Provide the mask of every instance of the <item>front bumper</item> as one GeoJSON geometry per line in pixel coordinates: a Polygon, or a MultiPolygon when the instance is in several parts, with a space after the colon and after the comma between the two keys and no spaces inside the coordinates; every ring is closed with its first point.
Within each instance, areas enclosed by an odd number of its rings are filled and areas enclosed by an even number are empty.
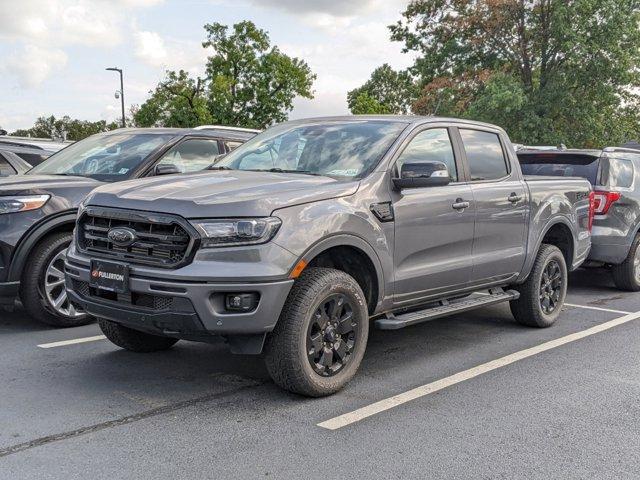
{"type": "Polygon", "coordinates": [[[66,267],[66,287],[71,299],[91,315],[113,321],[135,329],[155,334],[191,340],[205,341],[213,335],[237,336],[263,334],[273,330],[294,280],[260,282],[229,282],[219,283],[179,281],[137,276],[132,273],[129,279],[130,294],[108,299],[97,295],[95,290],[89,287],[89,267],[67,260],[66,267]],[[260,295],[258,305],[252,312],[231,313],[224,310],[224,293],[256,292],[260,295]]]}

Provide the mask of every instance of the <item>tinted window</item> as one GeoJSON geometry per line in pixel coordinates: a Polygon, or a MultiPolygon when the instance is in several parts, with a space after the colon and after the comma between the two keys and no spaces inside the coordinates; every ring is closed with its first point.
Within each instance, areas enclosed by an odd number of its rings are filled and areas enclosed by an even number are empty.
{"type": "Polygon", "coordinates": [[[0,177],[3,177],[13,175],[17,173],[5,158],[0,153],[0,177]]]}
{"type": "Polygon", "coordinates": [[[453,149],[447,129],[443,128],[425,130],[419,133],[414,137],[399,157],[397,161],[397,166],[399,170],[404,163],[411,162],[409,163],[436,161],[444,163],[447,167],[450,175],[451,181],[457,181],[458,177],[453,149]]]}
{"type": "Polygon", "coordinates": [[[35,166],[39,165],[45,161],[48,157],[44,155],[35,154],[31,153],[24,153],[20,152],[15,154],[18,155],[18,156],[28,163],[33,166],[35,166]]]}
{"type": "Polygon", "coordinates": [[[184,141],[173,147],[163,156],[159,163],[160,165],[168,164],[175,165],[181,173],[187,173],[202,170],[214,163],[215,157],[220,153],[217,140],[209,139],[190,139],[184,141]]]}
{"type": "Polygon", "coordinates": [[[463,129],[459,129],[461,134],[467,158],[472,181],[499,179],[508,174],[507,165],[504,156],[500,140],[498,135],[493,133],[475,130],[463,129]]]}
{"type": "Polygon", "coordinates": [[[313,123],[288,123],[273,127],[253,138],[230,153],[215,165],[236,169],[257,169],[262,170],[277,169],[298,171],[302,173],[307,173],[341,177],[355,177],[369,172],[379,161],[406,126],[405,122],[363,120],[361,121],[344,121],[313,123]]]}
{"type": "Polygon", "coordinates": [[[630,160],[626,160],[614,158],[609,158],[608,180],[609,179],[607,186],[614,187],[628,188],[632,186],[633,182],[634,171],[633,164],[630,160]]]}
{"type": "Polygon", "coordinates": [[[518,158],[524,175],[551,176],[578,177],[587,179],[592,185],[596,185],[597,178],[600,161],[598,156],[564,153],[518,153],[518,158]]]}

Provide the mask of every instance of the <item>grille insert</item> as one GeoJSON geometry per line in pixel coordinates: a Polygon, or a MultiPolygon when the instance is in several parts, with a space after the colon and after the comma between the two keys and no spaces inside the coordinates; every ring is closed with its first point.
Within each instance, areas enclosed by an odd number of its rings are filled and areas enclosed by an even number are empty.
{"type": "Polygon", "coordinates": [[[145,217],[139,213],[129,213],[125,211],[99,210],[85,210],[78,222],[78,245],[81,251],[97,256],[118,259],[129,263],[151,265],[168,268],[187,262],[194,247],[195,236],[190,233],[185,222],[177,218],[168,216],[152,215],[145,217]],[[136,238],[134,242],[128,246],[117,245],[109,239],[108,234],[112,228],[125,227],[134,231],[136,238]]]}

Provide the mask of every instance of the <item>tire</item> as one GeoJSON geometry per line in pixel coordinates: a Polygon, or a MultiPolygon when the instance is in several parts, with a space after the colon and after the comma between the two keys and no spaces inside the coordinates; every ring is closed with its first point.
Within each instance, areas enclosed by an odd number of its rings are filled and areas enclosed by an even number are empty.
{"type": "Polygon", "coordinates": [[[326,268],[308,268],[296,281],[286,301],[274,331],[268,336],[265,347],[265,360],[268,371],[275,383],[284,389],[297,394],[313,397],[320,397],[330,395],[342,389],[355,374],[363,358],[368,338],[369,318],[364,294],[355,279],[342,271],[326,268]],[[336,365],[324,365],[332,361],[336,365]]]}
{"type": "Polygon", "coordinates": [[[99,318],[98,325],[106,337],[114,344],[126,350],[139,353],[147,353],[166,350],[172,347],[178,340],[174,338],[159,336],[154,335],[131,329],[111,321],[99,318]]]}
{"type": "Polygon", "coordinates": [[[94,319],[80,311],[67,300],[64,283],[58,283],[63,279],[62,268],[65,252],[72,240],[72,232],[63,232],[50,235],[41,240],[29,255],[29,260],[22,272],[20,297],[24,308],[31,317],[41,322],[54,327],[75,327],[90,323],[94,319]],[[54,305],[57,299],[63,300],[59,306],[54,305]],[[56,275],[52,277],[49,273],[56,271],[56,275]],[[55,266],[55,271],[49,268],[55,266]],[[53,289],[50,285],[56,285],[53,289]]]}
{"type": "MultiPolygon", "coordinates": [[[[568,272],[564,256],[558,248],[552,245],[542,244],[538,252],[530,275],[524,283],[513,288],[521,293],[519,298],[510,302],[510,309],[516,321],[522,325],[541,328],[549,327],[554,324],[562,309],[566,295],[568,272]],[[550,269],[558,274],[558,283],[552,280],[552,295],[545,287],[543,298],[543,281],[546,285],[550,269]]],[[[555,278],[555,273],[550,276],[555,278]]]]}
{"type": "Polygon", "coordinates": [[[621,264],[613,266],[611,270],[614,282],[618,289],[634,292],[640,291],[640,235],[637,235],[632,243],[630,250],[626,258],[621,264]]]}

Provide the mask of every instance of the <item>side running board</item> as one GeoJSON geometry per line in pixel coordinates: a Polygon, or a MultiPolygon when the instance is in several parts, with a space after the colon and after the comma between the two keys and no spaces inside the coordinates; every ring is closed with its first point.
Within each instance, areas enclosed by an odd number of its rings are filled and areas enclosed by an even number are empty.
{"type": "Polygon", "coordinates": [[[376,320],[375,325],[378,329],[385,330],[394,330],[436,319],[457,313],[466,312],[481,307],[493,305],[517,299],[520,294],[514,290],[509,290],[505,291],[501,289],[491,289],[489,294],[482,294],[482,296],[450,301],[444,300],[433,306],[420,310],[407,313],[397,314],[389,313],[384,317],[376,320]]]}

